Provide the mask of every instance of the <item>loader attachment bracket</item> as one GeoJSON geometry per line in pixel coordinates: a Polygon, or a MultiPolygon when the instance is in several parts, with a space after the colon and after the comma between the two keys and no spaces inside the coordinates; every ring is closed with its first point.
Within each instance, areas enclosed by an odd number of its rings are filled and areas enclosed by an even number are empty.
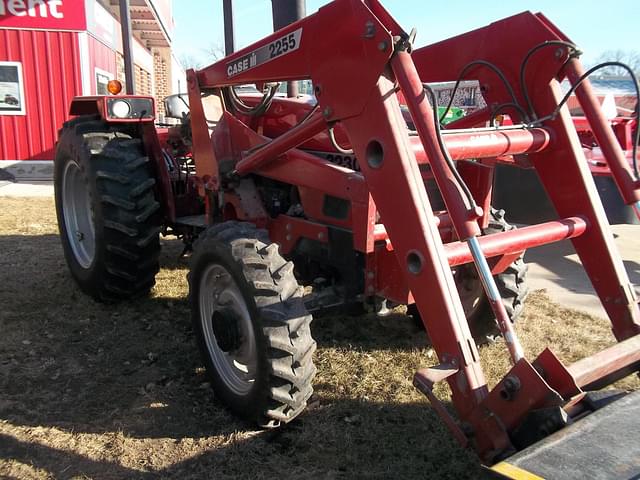
{"type": "Polygon", "coordinates": [[[529,412],[540,409],[558,407],[562,406],[565,400],[542,377],[531,363],[524,359],[520,359],[473,412],[470,417],[470,421],[476,432],[476,439],[480,451],[488,452],[486,460],[492,460],[497,456],[503,456],[514,449],[509,433],[523,424],[529,412]]]}

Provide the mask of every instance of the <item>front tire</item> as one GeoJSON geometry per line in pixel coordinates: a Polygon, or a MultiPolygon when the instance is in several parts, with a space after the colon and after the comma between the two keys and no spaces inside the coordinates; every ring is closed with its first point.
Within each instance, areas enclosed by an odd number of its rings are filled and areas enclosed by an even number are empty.
{"type": "Polygon", "coordinates": [[[195,242],[189,279],[192,317],[195,332],[215,394],[227,408],[240,417],[254,422],[263,427],[275,427],[291,421],[303,411],[312,392],[312,383],[316,370],[311,358],[316,347],[310,331],[311,317],[304,306],[302,292],[293,273],[293,264],[280,257],[277,245],[270,242],[265,232],[248,223],[226,222],[204,231],[195,242]]]}
{"type": "Polygon", "coordinates": [[[148,157],[144,153],[142,142],[94,117],[80,117],[66,123],[61,131],[55,157],[54,176],[56,210],[61,240],[66,260],[72,274],[81,289],[98,301],[113,302],[145,295],[149,292],[155,283],[155,276],[159,269],[160,206],[155,197],[154,189],[155,181],[148,157]]]}

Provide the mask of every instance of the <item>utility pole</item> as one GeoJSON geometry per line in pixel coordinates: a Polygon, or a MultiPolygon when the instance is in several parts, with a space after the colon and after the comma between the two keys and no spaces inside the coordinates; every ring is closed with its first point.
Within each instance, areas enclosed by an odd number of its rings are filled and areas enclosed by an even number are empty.
{"type": "Polygon", "coordinates": [[[225,55],[227,56],[231,54],[235,51],[235,38],[234,31],[233,8],[233,4],[232,0],[223,0],[224,33],[225,49],[225,55]]]}
{"type": "Polygon", "coordinates": [[[135,76],[133,55],[132,46],[131,20],[130,11],[129,0],[119,0],[121,30],[123,46],[126,93],[131,95],[135,95],[135,76]]]}

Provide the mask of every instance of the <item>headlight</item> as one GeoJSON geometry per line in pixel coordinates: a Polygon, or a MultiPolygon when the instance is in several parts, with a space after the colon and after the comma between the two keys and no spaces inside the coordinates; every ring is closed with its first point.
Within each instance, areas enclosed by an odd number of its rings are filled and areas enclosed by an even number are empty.
{"type": "Polygon", "coordinates": [[[153,121],[155,117],[153,99],[149,97],[123,96],[125,97],[103,97],[105,118],[115,121],[130,121],[134,120],[143,121],[153,121]]]}
{"type": "Polygon", "coordinates": [[[131,113],[131,106],[127,101],[123,100],[117,100],[112,103],[111,108],[111,112],[114,117],[121,118],[128,118],[131,113]]]}

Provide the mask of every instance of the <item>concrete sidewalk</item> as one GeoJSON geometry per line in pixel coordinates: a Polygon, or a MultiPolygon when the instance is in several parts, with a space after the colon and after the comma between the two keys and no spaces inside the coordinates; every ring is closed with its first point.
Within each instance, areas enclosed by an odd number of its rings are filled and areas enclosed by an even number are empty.
{"type": "MultiPolygon", "coordinates": [[[[531,290],[546,289],[551,298],[561,305],[583,311],[599,317],[608,318],[569,240],[532,249],[526,253],[525,260],[529,265],[529,282],[531,290]]],[[[611,229],[619,252],[631,281],[635,285],[636,293],[640,293],[640,225],[613,225],[611,229]]]]}
{"type": "Polygon", "coordinates": [[[32,181],[29,183],[4,181],[0,181],[0,197],[53,197],[54,193],[53,183],[44,181],[40,182],[36,181],[32,181]]]}
{"type": "MultiPolygon", "coordinates": [[[[532,249],[526,253],[525,260],[529,265],[529,281],[531,290],[546,289],[549,296],[555,301],[564,306],[587,312],[594,316],[607,317],[569,240],[532,249]]],[[[640,284],[640,225],[613,225],[612,229],[616,243],[628,274],[638,293],[640,284]]],[[[13,183],[6,181],[0,181],[0,197],[52,197],[54,192],[52,182],[13,183]]]]}

